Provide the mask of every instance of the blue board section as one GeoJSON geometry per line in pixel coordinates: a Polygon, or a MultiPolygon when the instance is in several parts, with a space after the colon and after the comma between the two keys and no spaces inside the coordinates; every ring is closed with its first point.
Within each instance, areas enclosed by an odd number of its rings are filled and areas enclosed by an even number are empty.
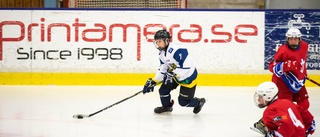
{"type": "Polygon", "coordinates": [[[276,51],[277,47],[284,43],[286,38],[285,34],[289,27],[295,27],[299,28],[302,34],[303,34],[302,39],[309,43],[309,48],[307,62],[307,70],[320,70],[320,10],[314,11],[306,11],[300,10],[302,11],[266,11],[265,14],[265,54],[264,69],[268,69],[268,64],[273,57],[276,51]]]}

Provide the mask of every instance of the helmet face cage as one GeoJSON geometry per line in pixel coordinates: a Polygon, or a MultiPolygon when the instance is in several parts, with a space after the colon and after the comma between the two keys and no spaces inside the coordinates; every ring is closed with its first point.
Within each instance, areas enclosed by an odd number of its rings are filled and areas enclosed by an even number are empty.
{"type": "Polygon", "coordinates": [[[154,42],[153,43],[156,49],[161,50],[166,49],[164,48],[159,48],[161,47],[157,44],[161,43],[162,40],[165,44],[166,42],[167,41],[161,38],[160,39],[154,40],[154,42]]]}
{"type": "Polygon", "coordinates": [[[155,48],[160,50],[159,45],[157,44],[159,40],[154,40],[153,45],[154,43],[155,48]]]}
{"type": "Polygon", "coordinates": [[[262,104],[260,101],[259,103],[259,98],[260,98],[258,94],[256,93],[255,92],[253,99],[256,106],[260,108],[263,108],[267,106],[266,104],[268,103],[264,100],[263,100],[262,104]]]}

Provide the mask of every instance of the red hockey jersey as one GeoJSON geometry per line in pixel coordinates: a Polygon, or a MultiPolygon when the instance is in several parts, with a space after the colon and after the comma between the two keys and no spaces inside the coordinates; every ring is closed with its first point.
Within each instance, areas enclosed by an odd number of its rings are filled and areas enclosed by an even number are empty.
{"type": "Polygon", "coordinates": [[[269,131],[273,130],[276,131],[284,137],[305,137],[306,135],[306,131],[311,125],[313,118],[314,118],[312,114],[306,109],[298,105],[297,105],[286,99],[277,99],[269,105],[268,106],[265,110],[263,114],[263,118],[262,119],[269,131]]]}
{"type": "Polygon", "coordinates": [[[273,73],[272,80],[275,84],[276,83],[280,90],[288,88],[291,89],[286,91],[298,92],[302,86],[303,86],[305,81],[305,77],[307,74],[306,65],[308,50],[308,45],[305,41],[301,41],[299,47],[296,49],[291,49],[285,44],[279,47],[279,48],[275,55],[273,60],[269,63],[269,70],[273,73]],[[283,72],[283,71],[280,64],[289,60],[293,61],[297,61],[298,66],[298,70],[296,71],[292,71],[289,73],[283,72]]]}

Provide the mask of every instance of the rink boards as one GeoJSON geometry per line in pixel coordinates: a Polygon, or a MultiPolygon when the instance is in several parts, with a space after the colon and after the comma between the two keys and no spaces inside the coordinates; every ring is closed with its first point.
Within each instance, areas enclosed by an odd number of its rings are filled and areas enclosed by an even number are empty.
{"type": "Polygon", "coordinates": [[[7,85],[83,85],[142,85],[148,77],[153,77],[159,64],[157,56],[158,52],[153,45],[153,34],[160,29],[167,29],[172,35],[172,43],[180,44],[189,49],[189,53],[195,60],[199,74],[199,85],[212,86],[255,86],[262,81],[271,80],[271,74],[266,67],[277,49],[285,40],[285,33],[288,27],[298,27],[303,34],[303,39],[309,43],[309,53],[307,62],[308,76],[316,81],[320,81],[320,41],[320,25],[317,21],[320,17],[320,10],[287,10],[283,11],[241,10],[178,10],[124,9],[97,9],[93,10],[83,9],[47,9],[43,10],[13,9],[0,9],[0,84],[7,85]]]}

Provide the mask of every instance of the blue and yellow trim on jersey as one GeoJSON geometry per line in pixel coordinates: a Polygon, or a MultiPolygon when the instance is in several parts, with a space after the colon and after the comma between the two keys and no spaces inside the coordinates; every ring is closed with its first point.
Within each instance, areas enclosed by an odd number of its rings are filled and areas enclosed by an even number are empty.
{"type": "Polygon", "coordinates": [[[195,87],[193,86],[197,85],[197,77],[198,73],[196,69],[195,69],[192,75],[184,80],[180,81],[178,81],[175,77],[175,81],[182,86],[190,88],[195,87]]]}

